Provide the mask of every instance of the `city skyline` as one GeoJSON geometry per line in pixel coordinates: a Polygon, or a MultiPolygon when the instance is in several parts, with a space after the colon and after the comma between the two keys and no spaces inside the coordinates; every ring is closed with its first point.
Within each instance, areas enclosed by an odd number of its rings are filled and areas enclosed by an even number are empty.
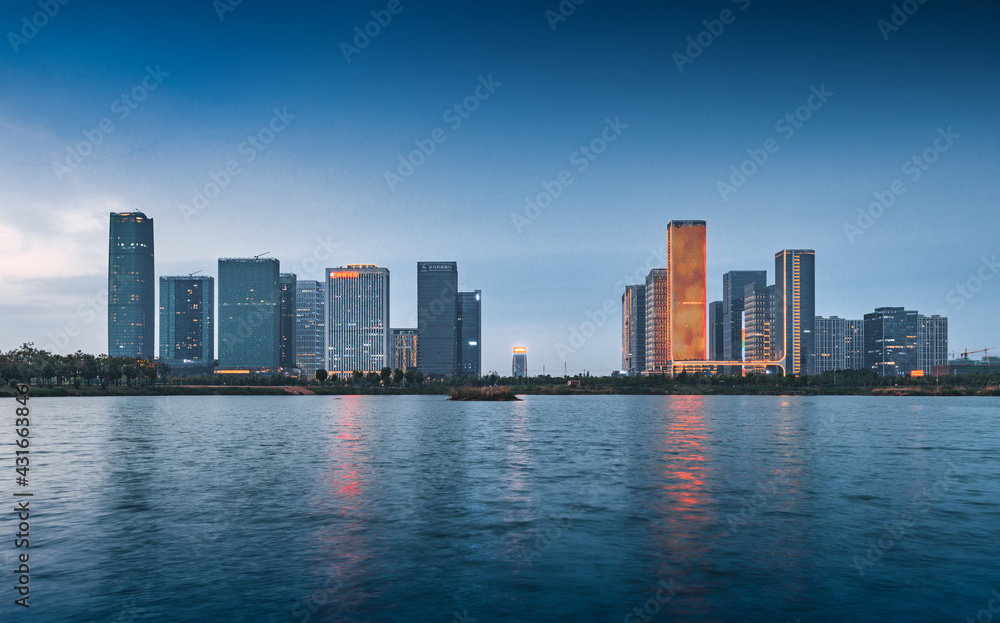
{"type": "MultiPolygon", "coordinates": [[[[370,19],[368,4],[282,7],[281,18],[246,2],[220,18],[209,4],[159,7],[134,18],[130,35],[120,35],[118,8],[98,1],[83,10],[64,9],[26,43],[4,49],[0,63],[13,88],[0,109],[0,130],[9,148],[0,169],[0,185],[8,199],[0,232],[0,349],[27,342],[62,353],[106,350],[106,256],[92,242],[105,236],[108,212],[141,211],[156,219],[159,275],[210,272],[217,258],[270,252],[301,279],[321,279],[323,267],[361,260],[395,268],[393,300],[415,301],[417,284],[407,267],[429,256],[460,262],[465,287],[491,293],[483,321],[483,369],[506,369],[511,345],[529,345],[533,369],[608,372],[619,366],[621,344],[616,312],[578,347],[571,337],[659,262],[670,217],[708,221],[708,300],[722,299],[717,276],[734,269],[769,267],[769,254],[786,247],[817,250],[817,315],[858,318],[883,305],[948,316],[951,348],[973,350],[998,343],[990,312],[1000,296],[991,227],[968,227],[969,222],[993,222],[996,85],[977,69],[993,54],[988,24],[996,6],[926,3],[896,32],[877,27],[891,12],[891,3],[843,7],[723,3],[718,7],[581,4],[565,22],[550,23],[542,6],[525,3],[479,6],[459,15],[443,7],[410,5],[358,54],[345,58],[339,46],[370,19]],[[727,5],[737,17],[688,63],[676,59],[727,5]],[[456,40],[426,40],[433,24],[455,26],[456,40]],[[274,35],[261,47],[244,51],[235,43],[264,31],[274,35]],[[908,267],[887,278],[872,268],[898,262],[908,267]],[[508,41],[525,40],[524,53],[509,53],[508,41]],[[454,53],[465,45],[481,50],[473,56],[454,53]],[[400,160],[422,161],[409,175],[400,160]],[[193,43],[182,48],[172,45],[178,35],[193,43]],[[390,187],[386,171],[403,178],[390,187]]],[[[0,12],[12,33],[36,4],[9,3],[0,12]]],[[[415,308],[394,306],[389,326],[416,327],[415,308]]]]}

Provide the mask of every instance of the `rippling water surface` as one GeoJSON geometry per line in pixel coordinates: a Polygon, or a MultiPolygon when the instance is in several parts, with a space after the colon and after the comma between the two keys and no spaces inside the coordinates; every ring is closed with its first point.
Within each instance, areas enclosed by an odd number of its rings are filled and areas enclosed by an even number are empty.
{"type": "MultiPolygon", "coordinates": [[[[436,396],[369,397],[227,397],[32,399],[32,608],[8,620],[67,621],[478,621],[964,621],[969,617],[1000,617],[1000,600],[991,601],[1000,581],[1000,400],[984,398],[734,397],[529,397],[518,403],[453,403],[436,396]]],[[[2,612],[11,613],[14,521],[7,511],[0,519],[6,575],[2,612]]],[[[12,466],[12,446],[4,441],[4,465],[12,466]]],[[[12,500],[9,468],[1,489],[12,500]]]]}

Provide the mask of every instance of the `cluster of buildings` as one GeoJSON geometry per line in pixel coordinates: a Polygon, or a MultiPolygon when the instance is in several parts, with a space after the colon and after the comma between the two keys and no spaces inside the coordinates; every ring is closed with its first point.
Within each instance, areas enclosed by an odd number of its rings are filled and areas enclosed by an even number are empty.
{"type": "Polygon", "coordinates": [[[767,270],[733,270],[723,274],[723,300],[707,302],[706,225],[704,221],[671,221],[668,226],[667,267],[651,269],[644,284],[627,286],[622,297],[622,371],[628,375],[663,374],[673,375],[683,371],[711,373],[773,372],[794,375],[853,369],[868,369],[887,376],[932,374],[947,366],[947,317],[927,316],[899,307],[880,307],[858,320],[815,316],[815,251],[806,249],[785,249],[774,254],[774,284],[768,284],[767,270]]]}
{"type": "MultiPolygon", "coordinates": [[[[365,263],[325,269],[323,281],[299,280],[294,273],[281,273],[279,259],[258,256],[250,258],[222,258],[218,260],[218,299],[214,277],[193,275],[159,277],[159,357],[175,371],[193,374],[286,374],[313,377],[319,368],[343,376],[355,372],[377,372],[386,367],[406,371],[419,369],[426,377],[481,375],[481,291],[459,292],[456,262],[417,262],[417,328],[390,328],[389,323],[389,269],[365,263]],[[216,351],[215,329],[220,337],[216,351]]],[[[152,359],[157,349],[155,326],[153,220],[138,211],[110,215],[108,355],[152,359]]]]}

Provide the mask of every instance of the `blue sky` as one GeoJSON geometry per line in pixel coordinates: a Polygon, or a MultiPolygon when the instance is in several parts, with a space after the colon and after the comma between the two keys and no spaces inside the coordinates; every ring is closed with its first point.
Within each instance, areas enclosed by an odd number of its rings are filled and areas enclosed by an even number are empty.
{"type": "Polygon", "coordinates": [[[157,274],[216,273],[216,258],[269,252],[304,279],[320,279],[323,266],[371,262],[391,269],[392,325],[414,325],[417,261],[457,260],[461,289],[483,289],[484,369],[509,370],[511,346],[528,346],[530,370],[606,373],[620,366],[619,296],[627,275],[642,274],[656,259],[670,219],[707,220],[710,297],[721,298],[721,274],[733,269],[773,269],[773,253],[785,247],[817,250],[817,313],[855,318],[881,305],[949,315],[951,349],[1000,346],[992,312],[1000,301],[997,254],[998,141],[996,3],[934,1],[902,3],[892,31],[893,2],[799,3],[753,0],[676,3],[585,1],[562,21],[550,20],[560,2],[440,2],[401,0],[385,26],[369,25],[390,2],[287,3],[246,0],[220,16],[212,0],[166,3],[68,2],[36,30],[23,26],[42,10],[37,1],[8,0],[0,10],[0,135],[0,350],[31,341],[59,352],[104,352],[108,211],[140,210],[155,219],[157,274]],[[193,200],[232,161],[239,171],[202,210],[184,212],[193,200]],[[385,178],[421,143],[435,147],[403,182],[390,185],[385,178]],[[551,188],[565,170],[570,180],[544,208],[526,213],[526,201],[551,188]],[[580,149],[603,134],[614,139],[582,169],[580,149]],[[719,190],[740,166],[753,173],[733,193],[719,190]],[[366,25],[375,36],[346,59],[344,49],[366,25]],[[877,192],[891,205],[865,219],[877,192]],[[800,114],[793,133],[783,118],[800,114]],[[469,106],[456,125],[455,104],[469,106]],[[271,141],[253,148],[250,136],[271,141]]]}

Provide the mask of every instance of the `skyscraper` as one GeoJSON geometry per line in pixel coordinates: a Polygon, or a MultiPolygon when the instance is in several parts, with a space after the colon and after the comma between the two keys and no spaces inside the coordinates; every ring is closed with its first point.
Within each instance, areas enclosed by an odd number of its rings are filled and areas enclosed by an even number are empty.
{"type": "Polygon", "coordinates": [[[622,369],[631,376],[642,374],[645,369],[645,322],[645,285],[627,285],[622,298],[623,313],[622,336],[623,349],[622,358],[622,369]]]}
{"type": "Polygon", "coordinates": [[[918,369],[918,346],[920,330],[917,311],[906,310],[902,307],[881,307],[864,316],[864,334],[865,350],[864,367],[883,376],[894,376],[909,375],[914,370],[918,369]]]}
{"type": "Polygon", "coordinates": [[[349,375],[355,370],[363,372],[377,372],[392,363],[389,348],[389,269],[365,264],[352,264],[345,267],[326,269],[326,369],[332,374],[349,375]]]}
{"type": "Polygon", "coordinates": [[[646,371],[674,373],[674,362],[706,361],[707,356],[707,338],[706,225],[704,220],[670,221],[668,229],[667,269],[652,269],[646,280],[646,371]]]}
{"type": "Polygon", "coordinates": [[[723,275],[723,354],[722,359],[728,361],[736,361],[741,360],[743,348],[743,335],[742,316],[744,308],[743,300],[745,287],[749,284],[756,283],[763,287],[767,285],[766,270],[746,270],[744,271],[729,271],[723,275]]]}
{"type": "Polygon", "coordinates": [[[190,367],[192,372],[206,373],[211,371],[214,361],[214,309],[215,279],[207,276],[160,276],[159,281],[160,320],[159,325],[159,358],[173,368],[190,367]]]}
{"type": "Polygon", "coordinates": [[[864,321],[844,319],[836,316],[828,317],[817,317],[815,318],[814,349],[814,374],[820,374],[831,371],[853,369],[864,369],[864,321]]]}
{"type": "Polygon", "coordinates": [[[281,300],[280,305],[281,326],[280,343],[280,365],[284,368],[296,368],[296,347],[297,277],[292,273],[279,273],[279,283],[281,300]]]}
{"type": "MultiPolygon", "coordinates": [[[[774,288],[756,282],[745,285],[742,303],[744,309],[743,316],[743,323],[745,334],[745,354],[744,361],[749,363],[771,361],[772,357],[773,297],[774,288]]],[[[754,368],[754,372],[761,372],[760,368],[754,368]]]]}
{"type": "Polygon", "coordinates": [[[477,377],[481,375],[481,290],[469,292],[458,292],[457,318],[459,350],[458,371],[459,375],[473,375],[477,377]]]}
{"type": "Polygon", "coordinates": [[[425,375],[444,376],[454,376],[458,370],[459,348],[457,318],[457,296],[458,274],[456,262],[417,262],[417,317],[419,334],[417,363],[419,368],[425,375]]]}
{"type": "Polygon", "coordinates": [[[918,315],[919,328],[918,349],[918,361],[917,368],[923,370],[926,375],[933,374],[934,366],[946,366],[948,362],[948,318],[937,315],[926,316],[918,315]]]}
{"type": "Polygon", "coordinates": [[[417,369],[416,362],[418,337],[419,333],[417,329],[413,328],[398,328],[390,330],[390,345],[393,355],[393,359],[392,368],[401,370],[404,372],[417,369]]]}
{"type": "Polygon", "coordinates": [[[219,367],[230,373],[267,372],[277,370],[281,361],[281,295],[279,279],[279,261],[274,258],[219,258],[218,263],[218,277],[219,367]]]}
{"type": "Polygon", "coordinates": [[[318,369],[325,369],[324,355],[325,325],[325,305],[324,284],[317,281],[296,281],[296,325],[295,329],[296,351],[296,365],[306,378],[315,378],[315,374],[318,369]]]}
{"type": "Polygon", "coordinates": [[[723,316],[724,304],[722,300],[709,303],[709,321],[708,325],[709,333],[709,351],[708,356],[710,360],[717,361],[723,360],[723,316]]]}
{"type": "Polygon", "coordinates": [[[113,357],[125,357],[153,359],[156,348],[155,321],[156,310],[155,297],[154,247],[153,219],[148,218],[141,212],[110,213],[108,293],[108,354],[113,357]]]}
{"type": "Polygon", "coordinates": [[[526,348],[519,346],[513,348],[512,371],[512,375],[515,377],[527,377],[527,363],[526,348]]]}
{"type": "Polygon", "coordinates": [[[796,250],[786,249],[775,254],[775,322],[773,327],[775,360],[781,362],[785,375],[811,374],[813,361],[815,309],[815,252],[811,250],[796,250]]]}

